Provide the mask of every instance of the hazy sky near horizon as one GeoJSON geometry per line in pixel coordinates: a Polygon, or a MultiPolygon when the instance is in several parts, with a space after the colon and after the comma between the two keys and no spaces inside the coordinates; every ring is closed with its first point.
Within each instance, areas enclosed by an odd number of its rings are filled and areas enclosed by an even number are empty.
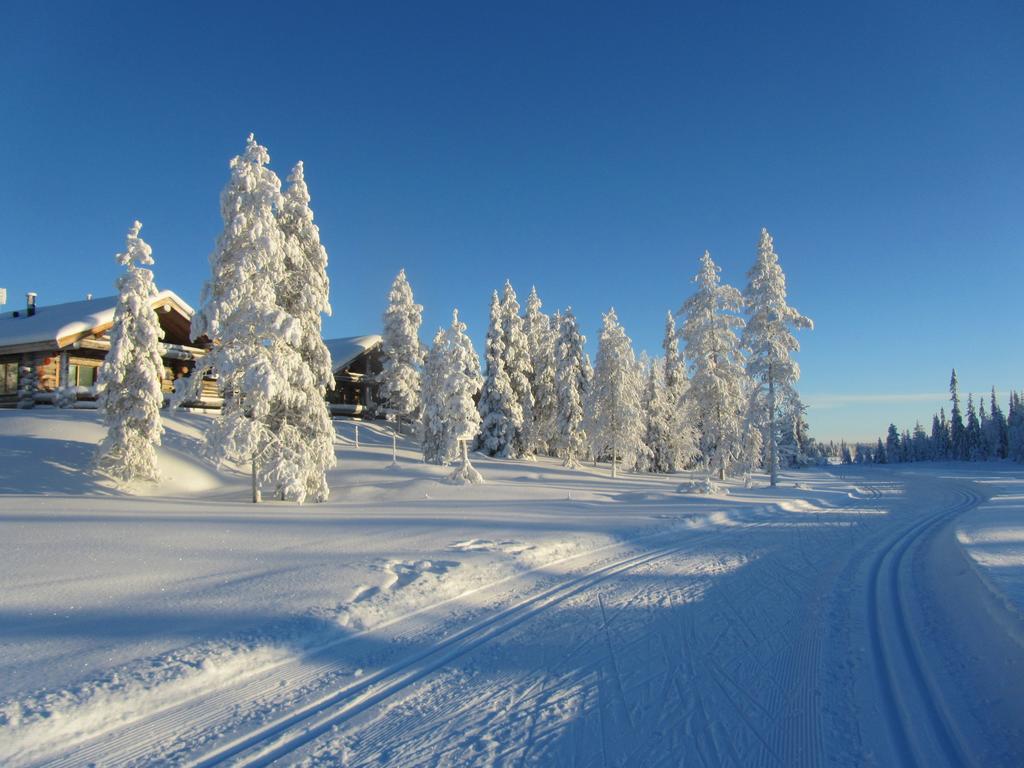
{"type": "Polygon", "coordinates": [[[403,266],[425,311],[424,340],[458,307],[481,351],[490,292],[510,279],[523,300],[534,283],[548,310],[573,305],[594,350],[601,313],[614,306],[638,350],[659,351],[666,311],[680,308],[705,248],[720,265],[724,279],[742,289],[762,225],[772,231],[794,305],[815,320],[816,330],[801,334],[802,393],[810,406],[811,433],[820,438],[873,439],[892,421],[909,427],[941,406],[951,367],[957,366],[964,393],[1024,386],[1020,302],[1024,257],[1024,8],[1014,2],[939,3],[365,4],[47,2],[8,4],[0,34],[0,279],[13,309],[34,289],[42,304],[112,293],[125,233],[136,217],[154,250],[157,283],[197,303],[220,222],[217,197],[250,130],[267,148],[282,180],[301,158],[330,264],[334,315],[324,322],[328,337],[377,332],[389,282],[403,266]]]}

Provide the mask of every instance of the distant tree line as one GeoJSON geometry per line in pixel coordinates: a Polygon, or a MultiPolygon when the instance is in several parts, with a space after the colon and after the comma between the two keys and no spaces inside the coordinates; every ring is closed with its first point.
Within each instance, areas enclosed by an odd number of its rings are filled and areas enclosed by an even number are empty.
{"type": "Polygon", "coordinates": [[[847,464],[887,464],[930,461],[970,461],[1011,460],[1024,463],[1024,400],[1019,392],[1010,391],[1008,409],[1004,412],[998,401],[995,388],[991,389],[987,408],[985,397],[979,397],[976,406],[973,394],[969,393],[965,414],[962,408],[957,375],[954,368],[949,385],[951,408],[948,418],[943,407],[933,417],[930,432],[918,421],[912,430],[899,430],[895,424],[890,424],[885,439],[879,438],[875,444],[857,444],[852,449],[844,442],[836,448],[833,443],[827,452],[847,464]]]}

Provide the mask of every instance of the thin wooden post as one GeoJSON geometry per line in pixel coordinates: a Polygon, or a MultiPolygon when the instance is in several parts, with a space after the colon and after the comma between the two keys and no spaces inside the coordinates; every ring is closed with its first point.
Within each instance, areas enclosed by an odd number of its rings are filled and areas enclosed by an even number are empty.
{"type": "Polygon", "coordinates": [[[261,502],[261,494],[257,480],[257,463],[255,455],[252,457],[251,468],[252,492],[252,503],[256,504],[261,502]]]}

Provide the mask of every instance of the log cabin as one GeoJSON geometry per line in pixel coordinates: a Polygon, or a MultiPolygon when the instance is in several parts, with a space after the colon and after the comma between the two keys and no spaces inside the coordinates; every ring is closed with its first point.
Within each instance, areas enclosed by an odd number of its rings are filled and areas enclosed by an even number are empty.
{"type": "MultiPolygon", "coordinates": [[[[16,407],[23,369],[32,369],[36,375],[37,389],[34,400],[40,404],[57,404],[59,392],[65,397],[64,405],[90,407],[96,400],[96,378],[98,369],[110,347],[109,331],[112,326],[117,297],[111,296],[51,305],[36,305],[36,294],[29,293],[25,309],[0,313],[0,407],[16,407]]],[[[381,370],[381,338],[378,334],[325,340],[331,355],[336,387],[326,395],[332,415],[367,418],[375,415],[377,392],[376,376],[381,370]]],[[[174,292],[165,289],[153,297],[153,305],[164,333],[161,354],[164,365],[162,387],[167,399],[172,394],[176,380],[191,375],[197,360],[204,356],[209,344],[208,339],[193,340],[189,337],[194,310],[174,292]]],[[[223,403],[215,379],[203,381],[202,396],[188,407],[217,408],[223,403]]]]}
{"type": "MultiPolygon", "coordinates": [[[[37,384],[35,400],[39,403],[56,403],[58,393],[62,393],[70,404],[95,402],[97,371],[110,347],[110,332],[118,296],[109,296],[51,305],[36,305],[36,293],[28,293],[25,309],[0,313],[0,407],[15,406],[22,371],[27,368],[34,370],[37,384]]],[[[161,355],[164,364],[162,386],[165,396],[172,393],[175,380],[191,374],[197,360],[205,354],[205,339],[195,342],[189,337],[193,309],[173,291],[163,290],[153,297],[152,304],[164,333],[161,355]]],[[[212,394],[216,395],[216,384],[212,383],[212,394]]]]}
{"type": "Polygon", "coordinates": [[[327,392],[327,399],[332,415],[367,418],[375,415],[378,402],[376,378],[382,369],[382,338],[378,335],[369,335],[324,340],[330,353],[335,381],[335,389],[327,392]]]}

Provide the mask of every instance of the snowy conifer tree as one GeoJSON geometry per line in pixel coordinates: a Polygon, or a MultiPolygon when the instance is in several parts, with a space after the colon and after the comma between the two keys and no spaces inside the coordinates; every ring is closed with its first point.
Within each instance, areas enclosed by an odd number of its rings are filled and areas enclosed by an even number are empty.
{"type": "Polygon", "coordinates": [[[1002,459],[1007,458],[1008,452],[1007,420],[996,398],[996,392],[993,385],[991,392],[990,409],[990,428],[989,441],[992,446],[994,457],[1002,459]]]}
{"type": "Polygon", "coordinates": [[[767,436],[768,464],[771,486],[777,485],[779,430],[778,426],[779,404],[789,393],[799,377],[799,367],[790,355],[799,350],[799,344],[791,331],[798,328],[813,328],[813,323],[787,304],[785,277],[773,248],[772,238],[766,229],[762,229],[755,263],[748,273],[748,284],[743,295],[745,305],[750,315],[742,336],[742,345],[747,350],[746,369],[748,376],[764,390],[765,397],[758,401],[764,404],[763,422],[767,436]]]}
{"type": "Polygon", "coordinates": [[[563,458],[565,466],[573,468],[578,466],[585,453],[586,434],[583,428],[586,385],[584,369],[584,350],[585,338],[580,332],[572,309],[568,308],[558,322],[557,361],[555,380],[557,407],[554,441],[557,455],[563,458]]]}
{"type": "Polygon", "coordinates": [[[514,391],[504,365],[503,310],[496,291],[491,295],[490,320],[487,334],[486,371],[478,408],[481,419],[481,430],[477,445],[488,455],[506,458],[514,455],[515,448],[513,442],[517,434],[522,435],[523,417],[521,404],[514,391]]]}
{"type": "Polygon", "coordinates": [[[668,442],[658,447],[649,444],[652,450],[661,455],[664,467],[656,471],[674,472],[691,462],[699,453],[699,434],[695,426],[695,415],[689,390],[691,386],[686,374],[685,364],[678,351],[678,335],[673,314],[669,311],[666,316],[665,330],[662,346],[664,352],[663,371],[664,392],[658,400],[658,406],[665,409],[663,419],[667,422],[668,442]]]}
{"type": "Polygon", "coordinates": [[[117,280],[118,300],[110,333],[110,348],[99,370],[98,385],[98,403],[107,434],[98,447],[95,459],[96,468],[120,482],[140,479],[154,481],[159,477],[156,449],[160,444],[163,430],[160,415],[163,399],[161,384],[163,368],[160,352],[160,339],[164,336],[151,301],[157,293],[151,270],[145,267],[153,264],[152,249],[139,235],[141,225],[137,220],[128,232],[125,251],[115,257],[126,270],[117,280]]]}
{"type": "Polygon", "coordinates": [[[925,461],[930,458],[930,453],[928,443],[928,436],[924,429],[923,425],[917,420],[911,437],[912,443],[911,460],[916,462],[925,461]]]}
{"type": "Polygon", "coordinates": [[[424,461],[433,464],[446,464],[446,449],[447,396],[446,387],[448,361],[445,348],[445,334],[443,329],[438,329],[431,345],[424,357],[421,379],[421,423],[423,435],[421,445],[424,461]]]}
{"type": "Polygon", "coordinates": [[[207,444],[215,458],[250,463],[254,502],[259,502],[264,482],[277,483],[277,478],[267,478],[262,464],[277,439],[270,414],[289,385],[289,373],[303,365],[296,348],[290,342],[302,337],[297,321],[278,305],[278,288],[285,280],[286,242],[275,213],[281,208],[280,180],[268,166],[270,154],[249,135],[245,152],[231,161],[231,176],[221,195],[221,213],[225,226],[210,257],[211,276],[202,289],[200,309],[192,319],[192,337],[208,336],[214,343],[207,355],[201,359],[184,390],[175,393],[178,404],[197,396],[204,376],[215,372],[224,398],[220,416],[208,433],[207,444]]]}
{"type": "Polygon", "coordinates": [[[692,372],[690,385],[701,433],[700,448],[708,469],[723,480],[742,451],[743,414],[748,404],[744,395],[744,373],[735,329],[743,327],[743,320],[735,314],[743,303],[740,293],[733,287],[720,283],[719,270],[706,251],[701,260],[701,268],[694,280],[697,284],[697,292],[686,300],[679,314],[686,316],[681,332],[685,343],[685,356],[692,372]]]}
{"type": "Polygon", "coordinates": [[[964,434],[965,430],[960,404],[958,389],[958,381],[955,369],[952,369],[950,384],[950,391],[952,407],[949,426],[950,440],[950,458],[957,460],[963,460],[967,458],[966,443],[964,434]]]}
{"type": "Polygon", "coordinates": [[[335,385],[330,356],[321,336],[321,314],[330,314],[329,281],[326,273],[327,253],[320,241],[318,228],[314,222],[302,163],[298,162],[289,178],[289,186],[282,198],[278,219],[285,245],[282,279],[277,288],[277,305],[287,314],[292,332],[282,340],[293,352],[283,359],[292,365],[280,371],[286,382],[285,388],[274,395],[268,419],[269,427],[276,439],[268,445],[263,461],[263,476],[274,488],[278,499],[325,502],[330,494],[325,473],[335,466],[334,429],[325,400],[326,391],[335,385]]]}
{"type": "Polygon", "coordinates": [[[887,457],[891,463],[895,463],[899,462],[901,441],[897,428],[894,424],[889,424],[885,446],[885,452],[887,457]]]}
{"type": "Polygon", "coordinates": [[[527,340],[532,372],[530,378],[532,397],[532,417],[531,440],[528,449],[531,454],[549,454],[554,435],[558,404],[555,389],[555,355],[556,331],[552,328],[550,318],[541,311],[542,304],[534,286],[527,300],[524,330],[527,340]]]}
{"type": "Polygon", "coordinates": [[[503,350],[502,355],[502,364],[522,413],[521,422],[515,426],[509,456],[515,458],[532,455],[531,447],[535,441],[535,427],[533,421],[533,398],[531,380],[533,372],[529,344],[516,295],[509,281],[506,280],[502,302],[500,306],[503,350]]]}
{"type": "Polygon", "coordinates": [[[379,375],[380,395],[397,420],[400,432],[402,420],[415,420],[420,404],[420,368],[423,363],[423,349],[419,339],[419,331],[422,319],[422,306],[414,302],[412,291],[403,268],[394,280],[388,295],[388,305],[383,318],[382,351],[382,370],[379,375]]]}
{"type": "Polygon", "coordinates": [[[1008,449],[1008,458],[1018,462],[1024,462],[1024,403],[1019,393],[1011,391],[1007,417],[1008,449]]]}
{"type": "Polygon", "coordinates": [[[981,433],[980,424],[973,400],[973,394],[969,393],[967,412],[967,418],[964,430],[963,460],[976,461],[981,458],[981,433]]]}
{"type": "Polygon", "coordinates": [[[992,428],[991,420],[985,408],[985,402],[983,397],[979,397],[978,406],[979,433],[978,440],[979,447],[978,454],[979,460],[986,461],[991,458],[993,450],[993,445],[990,439],[992,428]]]}
{"type": "Polygon", "coordinates": [[[587,430],[593,455],[598,458],[609,457],[612,463],[612,477],[616,476],[619,463],[626,469],[632,469],[649,453],[644,438],[646,424],[641,405],[643,381],[631,343],[612,308],[603,317],[593,387],[590,396],[587,422],[590,426],[587,430]]]}
{"type": "Polygon", "coordinates": [[[424,460],[430,463],[446,465],[456,461],[460,454],[460,438],[478,433],[481,419],[473,398],[483,385],[478,358],[466,331],[466,325],[461,322],[455,309],[451,326],[435,336],[434,343],[426,358],[423,379],[424,442],[423,446],[424,460]]]}

